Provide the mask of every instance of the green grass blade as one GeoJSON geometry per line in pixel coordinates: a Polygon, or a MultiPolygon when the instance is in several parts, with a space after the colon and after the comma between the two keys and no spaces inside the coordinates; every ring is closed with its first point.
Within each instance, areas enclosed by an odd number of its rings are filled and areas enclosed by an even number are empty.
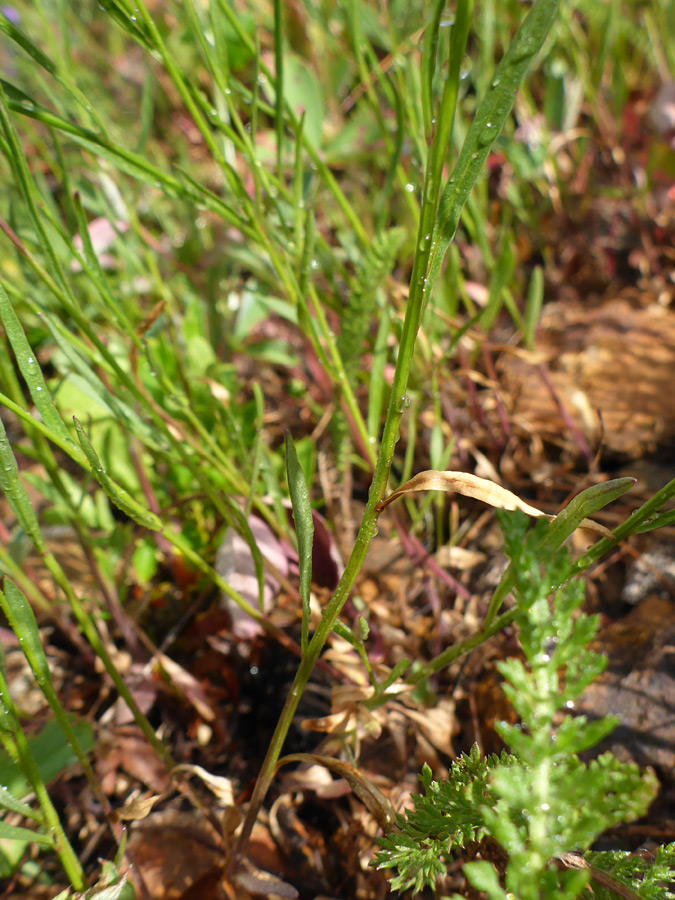
{"type": "Polygon", "coordinates": [[[541,266],[535,266],[532,273],[527,294],[524,319],[523,338],[526,346],[530,351],[534,350],[535,332],[540,316],[543,304],[544,290],[544,278],[541,266]]]}
{"type": "Polygon", "coordinates": [[[0,31],[4,32],[7,36],[23,49],[36,63],[54,77],[57,77],[58,73],[57,67],[45,53],[31,41],[31,39],[12,23],[3,12],[0,15],[0,31]]]}
{"type": "Polygon", "coordinates": [[[48,834],[40,831],[34,831],[18,826],[14,826],[0,821],[0,838],[4,839],[31,842],[46,845],[52,848],[55,847],[54,839],[48,834]]]}
{"type": "Polygon", "coordinates": [[[446,249],[454,236],[462,210],[495,142],[506,121],[525,73],[540,49],[556,17],[559,0],[536,0],[496,69],[492,82],[481,102],[468,132],[454,168],[441,197],[433,236],[428,269],[426,275],[425,291],[428,295],[438,275],[446,249]]]}
{"type": "Polygon", "coordinates": [[[80,422],[75,416],[73,419],[78,439],[93,475],[113,503],[136,523],[152,531],[162,531],[162,521],[153,513],[145,508],[139,503],[123,488],[113,482],[100,461],[80,422]]]}
{"type": "MultiPolygon", "coordinates": [[[[445,81],[435,128],[430,161],[431,177],[434,191],[439,190],[443,165],[447,159],[452,134],[461,77],[461,66],[464,59],[473,10],[473,0],[459,0],[455,13],[455,21],[452,27],[448,63],[448,73],[445,81]]],[[[437,202],[436,196],[433,203],[437,202]]]]}
{"type": "Polygon", "coordinates": [[[0,283],[0,318],[15,355],[19,367],[29,389],[32,398],[44,424],[66,442],[72,442],[67,429],[53,402],[35,355],[27,340],[22,326],[4,288],[0,283]]]}
{"type": "Polygon", "coordinates": [[[101,6],[120,26],[124,30],[135,40],[143,46],[146,50],[151,51],[154,49],[153,42],[145,24],[138,16],[133,14],[129,8],[125,8],[126,4],[117,0],[101,0],[101,6]]]}
{"type": "Polygon", "coordinates": [[[294,444],[289,432],[285,432],[285,443],[286,470],[298,544],[299,574],[299,586],[302,605],[302,629],[301,648],[304,656],[308,645],[310,606],[310,595],[312,571],[312,550],[314,530],[309,492],[303,471],[298,459],[294,444]]]}
{"type": "Polygon", "coordinates": [[[487,304],[479,319],[479,325],[486,334],[492,327],[501,309],[505,290],[514,271],[516,259],[509,235],[507,235],[492,272],[489,287],[487,304]]]}
{"type": "Polygon", "coordinates": [[[283,35],[283,6],[281,0],[274,0],[274,43],[275,65],[275,120],[277,175],[281,182],[283,178],[283,168],[282,164],[284,132],[284,58],[283,35]]]}
{"type": "Polygon", "coordinates": [[[576,529],[585,518],[590,518],[597,512],[631,489],[635,484],[636,480],[631,477],[623,477],[593,486],[583,491],[571,500],[569,504],[562,510],[550,524],[544,543],[545,547],[552,550],[557,549],[576,529]]]}
{"type": "MultiPolygon", "coordinates": [[[[31,789],[35,792],[50,840],[74,888],[81,891],[86,887],[86,880],[81,866],[66,836],[56,811],[52,803],[45,785],[46,780],[41,771],[31,750],[31,745],[20,723],[17,711],[12,700],[4,674],[0,670],[0,708],[2,712],[0,729],[3,733],[3,744],[12,743],[16,754],[16,759],[8,758],[9,769],[13,770],[17,762],[31,789]]],[[[53,765],[56,755],[52,746],[50,763],[53,765]]],[[[37,839],[32,832],[28,832],[30,841],[37,839]]],[[[10,782],[2,778],[1,783],[7,786],[10,782]]]]}
{"type": "MultiPolygon", "coordinates": [[[[24,532],[28,535],[39,550],[45,550],[46,546],[39,527],[38,521],[26,490],[20,478],[17,462],[11,447],[1,417],[0,419],[0,487],[5,495],[12,511],[24,532]]],[[[7,402],[2,404],[8,406],[7,402]]]]}
{"type": "Polygon", "coordinates": [[[387,360],[387,343],[390,331],[390,317],[387,309],[381,312],[377,335],[373,348],[373,360],[370,374],[367,425],[371,443],[378,440],[381,429],[381,418],[385,403],[385,390],[386,382],[384,376],[384,372],[387,360]]]}
{"type": "Polygon", "coordinates": [[[421,59],[421,95],[425,132],[426,138],[430,141],[433,131],[433,82],[438,44],[441,15],[445,6],[445,0],[434,0],[430,20],[425,30],[424,41],[421,59]]]}
{"type": "Polygon", "coordinates": [[[649,521],[664,505],[675,497],[675,478],[662,488],[649,500],[638,509],[634,511],[628,519],[614,530],[614,542],[604,538],[598,542],[577,560],[572,569],[572,575],[580,572],[598,559],[614,546],[616,542],[622,540],[631,535],[637,533],[640,526],[649,521]]]}
{"type": "Polygon", "coordinates": [[[656,516],[655,517],[642,525],[638,526],[633,533],[638,534],[645,533],[660,528],[672,525],[675,523],[675,510],[670,511],[656,516]]]}
{"type": "MultiPolygon", "coordinates": [[[[148,185],[162,189],[168,196],[202,204],[220,215],[228,222],[246,233],[247,224],[228,204],[193,178],[186,176],[181,180],[167,173],[147,160],[144,156],[112,143],[103,137],[79,125],[72,123],[38,103],[18,88],[1,78],[0,85],[7,98],[7,106],[11,110],[41,122],[67,135],[75,142],[86,150],[110,162],[122,171],[148,185]]],[[[183,174],[181,168],[176,165],[176,171],[183,174]]]]}

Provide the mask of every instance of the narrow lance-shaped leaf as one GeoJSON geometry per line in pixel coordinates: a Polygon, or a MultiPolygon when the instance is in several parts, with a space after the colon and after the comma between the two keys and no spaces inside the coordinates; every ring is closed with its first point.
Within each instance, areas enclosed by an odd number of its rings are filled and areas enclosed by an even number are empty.
{"type": "Polygon", "coordinates": [[[4,493],[10,506],[22,529],[31,539],[38,550],[44,551],[46,547],[35,513],[26,490],[19,477],[18,466],[1,419],[0,420],[0,488],[4,493]]]}
{"type": "Polygon", "coordinates": [[[480,103],[453,170],[441,197],[433,237],[425,288],[427,296],[439,272],[445,252],[456,231],[462,210],[495,142],[504,125],[526,71],[543,44],[557,13],[559,0],[536,0],[497,68],[490,87],[480,103]]]}
{"type": "Polygon", "coordinates": [[[162,531],[162,522],[156,515],[143,507],[125,490],[111,479],[99,459],[80,422],[74,417],[73,419],[80,444],[90,466],[94,477],[114,504],[138,524],[152,531],[162,531]]]}
{"type": "Polygon", "coordinates": [[[63,440],[72,443],[69,433],[53,402],[35,355],[29,344],[22,326],[4,288],[0,283],[0,318],[15,355],[17,362],[28,387],[32,398],[43,422],[63,440]]]}
{"type": "MultiPolygon", "coordinates": [[[[585,517],[593,514],[623,494],[635,484],[635,478],[625,477],[593,486],[577,495],[553,520],[544,541],[544,547],[550,550],[557,549],[582,523],[589,521],[585,517]]],[[[509,565],[492,597],[484,623],[485,629],[489,627],[509,591],[513,588],[515,581],[513,567],[509,565]]],[[[608,532],[604,537],[607,541],[615,541],[613,533],[604,529],[608,532]]]]}
{"type": "Polygon", "coordinates": [[[0,838],[11,840],[23,841],[44,844],[53,847],[54,841],[51,836],[43,832],[34,831],[18,826],[11,825],[4,822],[0,822],[0,838]]]}
{"type": "Polygon", "coordinates": [[[12,84],[0,78],[0,85],[7,98],[7,105],[10,110],[41,122],[71,136],[72,140],[90,152],[110,162],[131,176],[147,184],[160,187],[169,196],[186,199],[194,203],[200,203],[220,215],[231,224],[241,229],[244,234],[252,235],[245,220],[234,212],[221,198],[191,177],[177,165],[174,170],[182,175],[182,181],[158,168],[141,155],[108,141],[100,135],[77,124],[72,123],[43,106],[12,84]]]}
{"type": "Polygon", "coordinates": [[[0,31],[4,32],[8,37],[16,43],[41,67],[54,77],[58,77],[58,71],[56,66],[48,56],[26,35],[11,22],[3,12],[0,16],[0,31]]]}
{"type": "MultiPolygon", "coordinates": [[[[573,498],[570,502],[555,518],[544,543],[546,547],[555,548],[559,547],[566,538],[585,521],[587,516],[592,515],[628,491],[635,483],[637,479],[630,477],[623,477],[590,487],[573,498]]],[[[604,529],[604,536],[611,540],[615,538],[608,529],[604,529]]]]}
{"type": "Polygon", "coordinates": [[[312,549],[314,528],[309,493],[304,474],[301,466],[290,433],[285,433],[285,449],[287,477],[298,543],[299,573],[300,593],[302,604],[302,629],[301,646],[304,655],[308,644],[310,605],[310,593],[312,570],[312,549]]]}

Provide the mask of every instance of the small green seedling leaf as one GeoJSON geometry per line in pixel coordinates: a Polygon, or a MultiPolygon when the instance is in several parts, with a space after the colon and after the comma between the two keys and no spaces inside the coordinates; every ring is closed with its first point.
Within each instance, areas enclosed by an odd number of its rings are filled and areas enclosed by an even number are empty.
{"type": "Polygon", "coordinates": [[[543,303],[544,291],[544,282],[543,271],[540,266],[535,266],[530,281],[527,294],[524,318],[523,331],[523,337],[526,347],[533,352],[534,349],[534,341],[536,328],[539,320],[543,303]]]}
{"type": "Polygon", "coordinates": [[[312,552],[314,528],[309,493],[304,474],[298,459],[295,446],[290,435],[287,431],[285,437],[285,450],[287,478],[298,543],[299,575],[302,606],[302,629],[301,644],[303,655],[306,651],[308,644],[310,608],[310,594],[312,571],[312,552]]]}

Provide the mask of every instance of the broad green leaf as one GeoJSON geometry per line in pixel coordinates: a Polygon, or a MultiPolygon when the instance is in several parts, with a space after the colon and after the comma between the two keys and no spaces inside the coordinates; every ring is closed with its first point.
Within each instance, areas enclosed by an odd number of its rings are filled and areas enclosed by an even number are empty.
{"type": "Polygon", "coordinates": [[[20,643],[21,648],[40,688],[75,753],[84,767],[88,766],[85,751],[81,746],[54,688],[47,659],[43,649],[35,616],[25,596],[9,578],[4,578],[4,593],[0,590],[0,605],[20,643]]]}
{"type": "MultiPolygon", "coordinates": [[[[53,719],[36,735],[27,736],[28,746],[43,782],[47,783],[55,778],[60,772],[77,763],[77,758],[59,724],[53,719]]],[[[31,788],[21,770],[5,751],[0,751],[0,784],[5,786],[8,792],[18,799],[24,798],[31,792],[31,788]]],[[[87,752],[94,748],[93,730],[89,723],[72,717],[72,726],[80,746],[87,752]]]]}

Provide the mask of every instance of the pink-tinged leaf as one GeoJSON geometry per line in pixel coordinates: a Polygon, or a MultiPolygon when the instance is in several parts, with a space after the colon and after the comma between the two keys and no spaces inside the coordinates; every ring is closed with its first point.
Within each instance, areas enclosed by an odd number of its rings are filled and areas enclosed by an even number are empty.
{"type": "Polygon", "coordinates": [[[312,554],[312,561],[313,581],[317,586],[326,588],[332,591],[336,587],[344,567],[341,560],[333,534],[328,528],[324,517],[315,510],[311,510],[314,527],[312,554]]]}
{"type": "MultiPolygon", "coordinates": [[[[226,530],[217,554],[215,568],[219,575],[250,604],[257,607],[259,599],[259,590],[254,561],[250,546],[231,526],[226,530]]],[[[288,558],[280,542],[266,524],[259,518],[251,516],[248,521],[255,542],[262,556],[285,578],[288,574],[288,558]]],[[[261,633],[261,627],[224,594],[221,601],[231,616],[233,634],[240,638],[249,639],[261,633]]],[[[278,584],[272,576],[265,572],[263,590],[263,613],[268,612],[278,589],[278,584]]]]}
{"type": "MultiPolygon", "coordinates": [[[[114,242],[118,234],[126,232],[129,228],[129,224],[121,220],[116,220],[114,224],[104,217],[99,217],[89,222],[87,229],[92,248],[97,256],[102,268],[114,268],[116,263],[115,258],[105,252],[114,242]]],[[[79,233],[73,237],[73,243],[77,251],[82,253],[84,249],[83,239],[79,233]]],[[[72,272],[82,272],[82,267],[77,260],[72,260],[70,267],[72,272]]]]}

